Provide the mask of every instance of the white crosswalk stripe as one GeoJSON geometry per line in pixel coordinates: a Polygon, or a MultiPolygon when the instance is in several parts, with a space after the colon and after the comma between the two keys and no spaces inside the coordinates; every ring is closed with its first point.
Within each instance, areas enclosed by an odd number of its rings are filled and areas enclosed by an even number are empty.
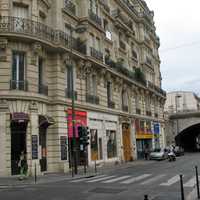
{"type": "Polygon", "coordinates": [[[152,175],[150,174],[145,174],[135,177],[129,179],[121,182],[120,183],[124,184],[128,184],[133,183],[137,181],[139,181],[148,177],[152,175]]]}
{"type": "Polygon", "coordinates": [[[164,177],[165,176],[167,176],[165,174],[161,174],[161,175],[156,176],[145,181],[139,184],[144,185],[146,185],[150,183],[154,182],[164,177]]]}
{"type": "Polygon", "coordinates": [[[100,175],[98,176],[97,176],[89,178],[84,178],[71,181],[69,182],[74,183],[83,182],[89,180],[91,180],[104,177],[107,175],[100,175]]]}
{"type": "Polygon", "coordinates": [[[87,181],[85,182],[90,183],[99,182],[105,180],[116,177],[117,176],[105,176],[107,177],[98,178],[93,180],[87,181]]]}
{"type": "Polygon", "coordinates": [[[126,179],[132,176],[120,176],[122,177],[115,178],[105,181],[101,182],[104,183],[111,183],[116,182],[121,180],[126,179]]]}
{"type": "Polygon", "coordinates": [[[194,177],[192,178],[184,184],[184,187],[194,187],[196,183],[196,177],[194,177]]]}
{"type": "Polygon", "coordinates": [[[173,177],[166,182],[159,184],[162,186],[169,186],[179,181],[180,177],[179,179],[179,175],[177,175],[173,177]]]}

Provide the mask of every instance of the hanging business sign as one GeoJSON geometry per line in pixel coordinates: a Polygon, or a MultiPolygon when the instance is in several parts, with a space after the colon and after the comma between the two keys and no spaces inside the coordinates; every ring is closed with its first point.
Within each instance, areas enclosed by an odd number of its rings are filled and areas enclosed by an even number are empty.
{"type": "Polygon", "coordinates": [[[154,123],[154,134],[160,134],[160,124],[158,123],[154,123]]]}

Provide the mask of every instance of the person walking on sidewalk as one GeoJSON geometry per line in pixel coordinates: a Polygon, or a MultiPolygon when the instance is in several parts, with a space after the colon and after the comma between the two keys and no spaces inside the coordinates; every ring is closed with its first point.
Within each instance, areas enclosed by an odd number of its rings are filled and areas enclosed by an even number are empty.
{"type": "Polygon", "coordinates": [[[18,164],[18,166],[20,169],[20,175],[19,179],[22,180],[27,176],[28,167],[27,163],[26,154],[25,155],[24,151],[22,151],[20,157],[18,164]]]}
{"type": "Polygon", "coordinates": [[[144,150],[144,154],[145,160],[148,160],[149,158],[149,150],[148,146],[145,146],[144,150]]]}

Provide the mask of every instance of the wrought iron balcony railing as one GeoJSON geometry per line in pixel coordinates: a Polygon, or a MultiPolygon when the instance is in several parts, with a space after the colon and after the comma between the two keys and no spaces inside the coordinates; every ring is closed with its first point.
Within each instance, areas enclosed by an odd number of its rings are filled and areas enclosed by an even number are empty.
{"type": "Polygon", "coordinates": [[[76,7],[74,3],[73,3],[69,0],[65,0],[65,5],[64,9],[68,10],[74,15],[76,15],[76,7]]]}
{"type": "Polygon", "coordinates": [[[128,112],[128,106],[126,105],[122,105],[122,111],[127,112],[128,112]]]}
{"type": "Polygon", "coordinates": [[[48,96],[48,86],[43,84],[40,84],[38,89],[39,91],[38,90],[39,94],[42,94],[48,96]]]}
{"type": "Polygon", "coordinates": [[[115,107],[115,102],[114,102],[110,100],[108,102],[108,107],[114,109],[115,107]]]}
{"type": "MultiPolygon", "coordinates": [[[[67,88],[65,90],[65,96],[66,98],[70,98],[71,99],[73,94],[72,90],[67,88]]],[[[74,91],[74,99],[77,100],[77,91],[74,91]]]]}
{"type": "Polygon", "coordinates": [[[137,108],[136,109],[136,114],[141,114],[141,109],[137,108]]]}
{"type": "Polygon", "coordinates": [[[73,49],[80,52],[81,53],[86,54],[86,45],[82,43],[81,47],[80,44],[76,38],[72,38],[72,43],[71,42],[71,37],[63,31],[54,29],[41,23],[27,19],[17,17],[7,16],[1,16],[0,19],[0,36],[3,32],[3,34],[16,34],[21,36],[24,37],[28,36],[29,37],[34,37],[34,39],[37,39],[42,40],[49,43],[66,48],[70,48],[72,44],[72,50],[73,49]]]}
{"type": "Polygon", "coordinates": [[[90,47],[90,52],[91,56],[101,61],[103,61],[103,53],[97,50],[92,47],[90,47]]]}
{"type": "Polygon", "coordinates": [[[89,8],[88,14],[89,12],[89,18],[93,21],[100,26],[102,26],[102,21],[100,17],[91,10],[89,8]]]}
{"type": "Polygon", "coordinates": [[[86,102],[98,105],[99,103],[99,97],[94,95],[86,94],[86,102]]]}
{"type": "Polygon", "coordinates": [[[28,81],[26,80],[19,81],[15,80],[10,80],[10,90],[17,90],[28,91],[28,81]]]}

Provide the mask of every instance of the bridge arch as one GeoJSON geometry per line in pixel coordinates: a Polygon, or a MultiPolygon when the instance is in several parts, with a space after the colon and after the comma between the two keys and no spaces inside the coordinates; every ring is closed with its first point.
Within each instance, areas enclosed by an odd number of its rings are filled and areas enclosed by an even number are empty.
{"type": "Polygon", "coordinates": [[[200,122],[199,118],[197,121],[192,120],[192,124],[190,120],[183,119],[185,120],[181,120],[181,124],[183,125],[179,127],[182,128],[178,130],[180,130],[179,134],[175,137],[176,144],[183,147],[185,150],[186,151],[190,152],[193,151],[200,151],[200,122]],[[195,122],[199,122],[197,123],[195,125],[195,122]],[[190,126],[187,125],[191,124],[190,125],[190,126]]]}

